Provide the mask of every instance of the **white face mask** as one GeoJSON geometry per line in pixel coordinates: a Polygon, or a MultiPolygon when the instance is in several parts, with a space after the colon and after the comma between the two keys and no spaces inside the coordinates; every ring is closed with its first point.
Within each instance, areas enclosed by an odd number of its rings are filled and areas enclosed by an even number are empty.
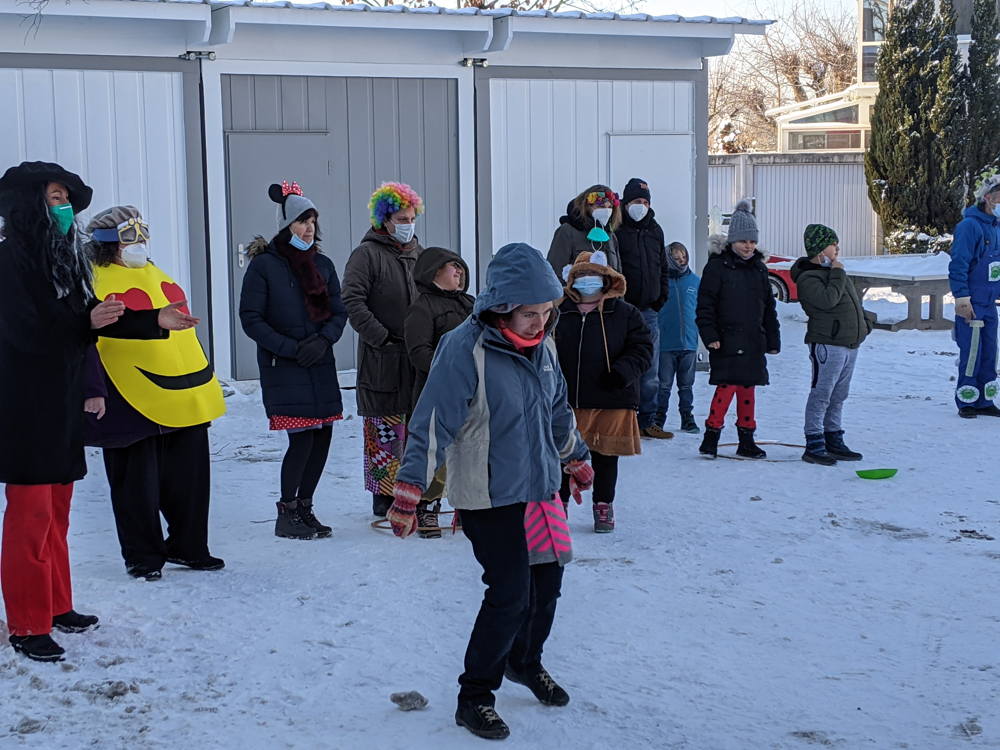
{"type": "Polygon", "coordinates": [[[610,220],[614,209],[603,207],[601,208],[597,208],[592,211],[593,218],[602,226],[606,226],[610,220]]]}
{"type": "Polygon", "coordinates": [[[998,204],[994,206],[993,211],[994,216],[1000,218],[1000,204],[998,204]]]}
{"type": "Polygon", "coordinates": [[[132,268],[142,268],[147,264],[148,260],[147,246],[143,243],[129,244],[122,248],[121,253],[121,259],[125,266],[132,268]]]}
{"type": "Polygon", "coordinates": [[[398,223],[393,225],[395,226],[391,235],[395,239],[402,245],[406,245],[413,239],[415,232],[415,223],[404,224],[398,223]]]}
{"type": "Polygon", "coordinates": [[[633,203],[628,206],[628,213],[632,220],[639,223],[648,213],[648,206],[640,203],[633,203]]]}

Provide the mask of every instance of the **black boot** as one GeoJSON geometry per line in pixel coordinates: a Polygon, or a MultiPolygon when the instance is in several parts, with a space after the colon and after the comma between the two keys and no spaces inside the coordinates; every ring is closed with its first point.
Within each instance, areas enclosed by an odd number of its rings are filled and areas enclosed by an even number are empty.
{"type": "Polygon", "coordinates": [[[863,454],[852,451],[848,448],[843,439],[844,431],[840,430],[832,432],[825,432],[824,435],[826,452],[830,454],[838,460],[851,461],[859,461],[863,459],[863,454]]]}
{"type": "Polygon", "coordinates": [[[226,566],[224,560],[209,555],[203,558],[191,559],[187,559],[175,557],[168,557],[166,561],[176,565],[187,567],[193,570],[204,571],[214,571],[223,569],[226,566]]]}
{"type": "Polygon", "coordinates": [[[826,466],[831,466],[837,464],[837,457],[828,452],[825,440],[823,434],[817,434],[813,435],[806,435],[806,447],[801,459],[808,463],[826,466]]]}
{"type": "Polygon", "coordinates": [[[52,622],[53,628],[67,633],[81,633],[99,627],[99,617],[92,615],[84,615],[70,609],[68,612],[53,617],[52,622]]]}
{"type": "Polygon", "coordinates": [[[558,685],[544,668],[539,666],[537,670],[531,670],[530,674],[516,672],[508,663],[504,673],[505,678],[511,681],[528,687],[539,701],[544,705],[557,706],[566,706],[570,701],[570,697],[564,689],[558,685]]]}
{"type": "Polygon", "coordinates": [[[995,405],[991,404],[990,406],[975,409],[976,414],[984,416],[1000,417],[1000,409],[995,405]]]}
{"type": "Polygon", "coordinates": [[[143,564],[132,564],[126,563],[126,569],[128,574],[134,578],[141,578],[147,581],[159,581],[162,577],[162,573],[160,568],[151,567],[143,564]]]}
{"type": "Polygon", "coordinates": [[[492,705],[484,704],[479,705],[459,702],[455,717],[456,724],[464,727],[478,737],[488,739],[506,739],[510,733],[507,725],[497,713],[492,705]]]}
{"type": "Polygon", "coordinates": [[[757,445],[754,440],[754,436],[755,430],[743,427],[737,427],[739,444],[736,452],[738,456],[755,459],[759,459],[766,458],[766,452],[757,445]]]}
{"type": "Polygon", "coordinates": [[[418,535],[422,538],[428,539],[441,538],[442,534],[439,523],[440,500],[433,503],[423,502],[418,503],[416,511],[416,515],[418,527],[418,535]]]}
{"type": "Polygon", "coordinates": [[[711,427],[706,424],[706,429],[699,451],[702,454],[716,459],[718,449],[718,445],[721,433],[721,429],[711,427]]]}
{"type": "Polygon", "coordinates": [[[696,434],[700,432],[700,430],[692,414],[690,413],[681,414],[681,431],[692,434],[696,434]]]}
{"type": "Polygon", "coordinates": [[[21,653],[33,660],[43,662],[51,662],[62,661],[65,650],[56,643],[49,635],[19,636],[11,635],[8,640],[16,652],[21,653]]]}
{"type": "Polygon", "coordinates": [[[970,406],[964,406],[960,408],[959,407],[958,412],[959,416],[963,418],[970,419],[976,418],[978,414],[976,409],[970,406]]]}
{"type": "Polygon", "coordinates": [[[300,514],[297,500],[276,502],[278,513],[275,525],[275,536],[294,539],[309,540],[316,538],[316,530],[305,523],[300,514]]]}
{"type": "Polygon", "coordinates": [[[373,494],[373,498],[372,511],[374,515],[380,518],[385,518],[389,509],[395,500],[392,495],[373,494]]]}
{"type": "Polygon", "coordinates": [[[299,516],[305,524],[315,530],[317,538],[326,538],[332,536],[332,528],[321,523],[314,514],[312,498],[298,498],[299,510],[299,516]]]}

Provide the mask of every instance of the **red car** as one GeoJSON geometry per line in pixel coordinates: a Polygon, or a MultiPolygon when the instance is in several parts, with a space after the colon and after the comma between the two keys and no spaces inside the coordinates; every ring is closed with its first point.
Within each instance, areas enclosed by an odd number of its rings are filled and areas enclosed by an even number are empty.
{"type": "Polygon", "coordinates": [[[798,302],[797,287],[791,277],[790,270],[796,259],[781,256],[771,255],[766,262],[768,268],[770,285],[775,299],[784,302],[798,302]]]}

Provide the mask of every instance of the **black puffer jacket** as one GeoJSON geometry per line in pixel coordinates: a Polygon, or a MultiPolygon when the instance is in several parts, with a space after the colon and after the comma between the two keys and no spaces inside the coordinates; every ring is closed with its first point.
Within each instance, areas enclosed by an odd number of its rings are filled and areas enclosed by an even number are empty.
{"type": "Polygon", "coordinates": [[[416,404],[427,378],[436,348],[442,336],[462,323],[471,314],[474,300],[467,292],[469,281],[469,269],[460,256],[438,246],[425,249],[417,261],[414,270],[415,283],[420,294],[410,307],[404,323],[404,337],[407,351],[415,371],[412,404],[416,404]],[[459,263],[464,270],[464,285],[461,290],[445,291],[434,284],[434,277],[443,266],[450,262],[459,263]]]}
{"type": "Polygon", "coordinates": [[[621,299],[606,299],[603,308],[603,329],[599,309],[583,316],[575,302],[566,298],[560,306],[555,338],[561,368],[568,385],[568,402],[573,408],[594,409],[638,409],[640,379],[652,363],[653,349],[650,333],[637,308],[621,299]],[[610,387],[603,381],[608,370],[605,349],[605,339],[612,369],[621,385],[617,387],[610,387]]]}
{"type": "Polygon", "coordinates": [[[411,405],[413,384],[415,375],[404,345],[404,319],[410,306],[417,296],[413,275],[414,264],[423,250],[416,238],[403,247],[385,232],[370,229],[357,248],[353,250],[345,269],[343,297],[352,327],[359,333],[357,368],[357,402],[359,415],[365,417],[382,417],[408,414],[411,405]]]}
{"type": "MultiPolygon", "coordinates": [[[[17,236],[0,241],[0,482],[14,484],[65,484],[81,479],[86,473],[84,445],[84,368],[87,348],[97,341],[96,332],[91,330],[90,311],[98,302],[94,299],[86,301],[78,290],[59,300],[42,257],[41,243],[24,242],[17,236]]],[[[144,339],[166,338],[169,333],[158,326],[158,310],[128,311],[115,323],[99,330],[104,337],[144,339]]]]}
{"type": "Polygon", "coordinates": [[[302,290],[289,263],[270,243],[259,239],[249,246],[253,257],[244,277],[240,302],[240,320],[247,335],[257,343],[257,356],[263,400],[267,415],[312,418],[324,418],[341,414],[343,410],[333,346],[341,337],[347,321],[347,312],[342,301],[340,283],[332,260],[320,253],[315,256],[316,268],[326,280],[329,293],[331,317],[318,323],[309,318],[302,290]],[[317,365],[306,369],[295,362],[298,342],[317,333],[330,341],[330,349],[317,365]]]}
{"type": "Polygon", "coordinates": [[[740,259],[732,250],[724,249],[712,254],[704,268],[699,289],[696,318],[700,336],[705,345],[718,341],[721,345],[719,349],[709,349],[711,371],[709,382],[714,385],[739,385],[746,386],[767,385],[769,381],[765,353],[780,350],[779,326],[775,305],[762,255],[758,251],[748,260],[740,259]]]}
{"type": "Polygon", "coordinates": [[[615,232],[621,261],[621,270],[627,281],[625,300],[641,310],[651,309],[660,311],[669,296],[669,279],[663,230],[655,219],[655,212],[650,208],[645,217],[637,223],[624,211],[622,226],[615,232]]]}

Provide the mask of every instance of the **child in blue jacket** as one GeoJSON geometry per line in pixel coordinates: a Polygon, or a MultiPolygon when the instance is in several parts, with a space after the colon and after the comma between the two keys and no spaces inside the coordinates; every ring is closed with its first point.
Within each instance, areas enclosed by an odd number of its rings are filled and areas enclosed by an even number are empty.
{"type": "Polygon", "coordinates": [[[698,331],[695,321],[695,316],[700,279],[690,268],[687,248],[681,242],[672,242],[668,247],[667,257],[669,281],[669,292],[668,301],[659,312],[659,385],[656,422],[661,428],[665,425],[671,390],[676,375],[681,426],[681,430],[688,433],[700,433],[693,416],[693,387],[695,376],[698,342],[698,331]]]}

